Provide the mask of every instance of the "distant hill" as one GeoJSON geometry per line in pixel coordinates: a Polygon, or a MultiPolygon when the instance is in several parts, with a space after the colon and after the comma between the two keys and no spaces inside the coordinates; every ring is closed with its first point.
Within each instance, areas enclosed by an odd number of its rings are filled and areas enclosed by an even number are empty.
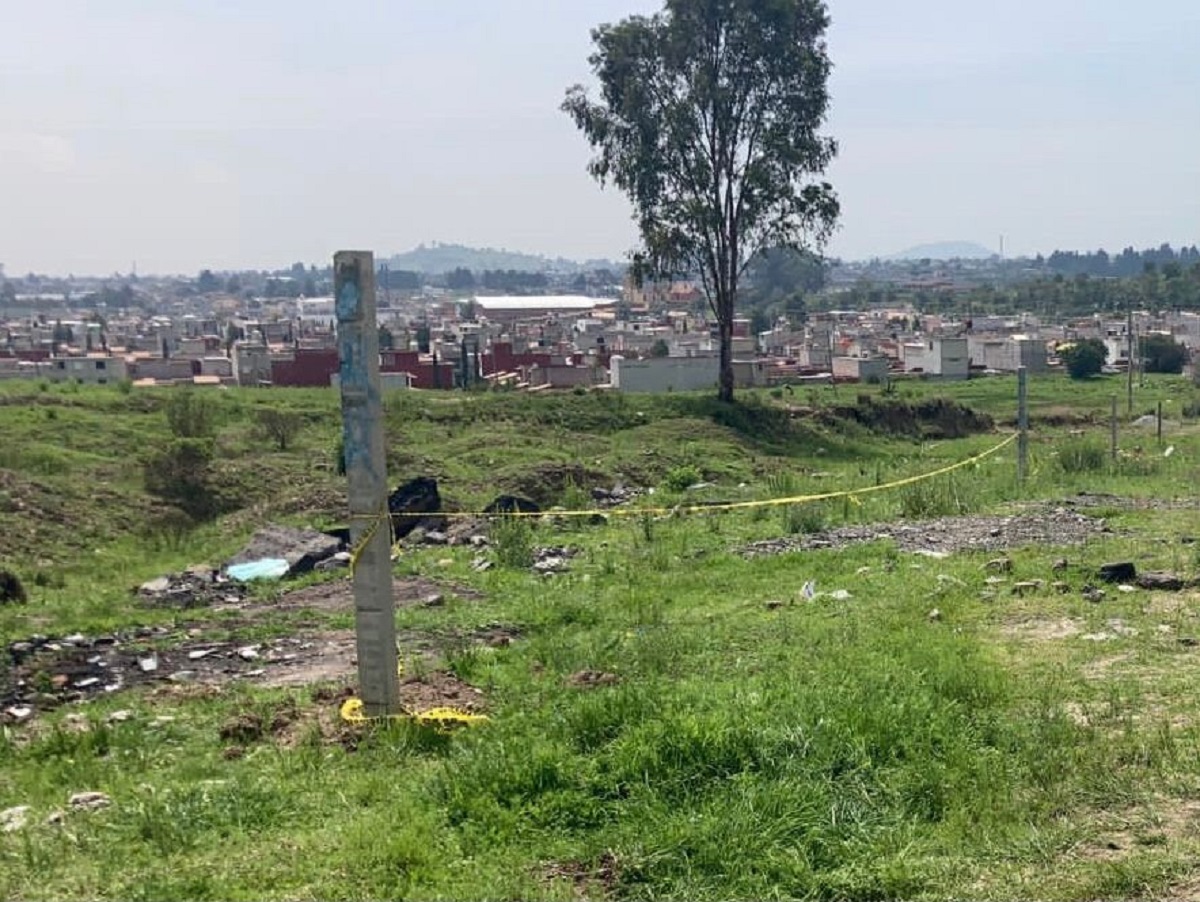
{"type": "Polygon", "coordinates": [[[917,260],[922,259],[941,260],[964,259],[988,259],[995,255],[994,251],[975,242],[952,241],[918,245],[896,254],[888,258],[894,260],[917,260]]]}
{"type": "Polygon", "coordinates": [[[462,268],[477,272],[488,270],[513,270],[521,272],[551,272],[574,273],[605,268],[619,273],[625,269],[625,264],[607,260],[591,260],[582,262],[493,248],[475,248],[454,244],[433,243],[428,245],[422,244],[410,251],[394,255],[385,261],[393,270],[409,270],[430,274],[439,274],[462,268]]]}

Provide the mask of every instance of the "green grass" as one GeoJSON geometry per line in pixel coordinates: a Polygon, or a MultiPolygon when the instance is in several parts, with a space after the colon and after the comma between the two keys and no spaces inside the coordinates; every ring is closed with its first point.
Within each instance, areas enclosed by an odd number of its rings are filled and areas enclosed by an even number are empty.
{"type": "MultiPolygon", "coordinates": [[[[1115,591],[1094,605],[1079,594],[1100,562],[1128,556],[1142,568],[1197,573],[1193,509],[1142,510],[1120,499],[1194,499],[1200,436],[1191,424],[1171,427],[1161,450],[1152,434],[1123,429],[1119,460],[1109,460],[1104,388],[1034,379],[1030,479],[1016,484],[1013,446],[948,476],[850,499],[716,513],[614,517],[604,526],[507,521],[493,532],[495,568],[479,573],[472,547],[408,550],[396,571],[448,585],[443,606],[399,608],[397,630],[427,650],[407,652],[409,670],[445,670],[483,691],[490,722],[445,736],[404,722],[356,731],[337,724],[337,700],[309,688],[267,689],[236,681],[216,692],[132,690],[50,713],[0,734],[0,807],[32,805],[30,827],[0,836],[0,894],[6,898],[806,898],[1145,898],[1194,884],[1197,841],[1189,812],[1200,792],[1200,748],[1194,694],[1200,656],[1178,639],[1200,636],[1200,598],[1115,591]],[[1083,548],[1032,547],[1013,551],[1010,583],[990,587],[982,551],[936,560],[900,553],[890,541],[746,560],[735,552],[746,543],[840,525],[978,512],[1012,513],[1044,499],[1058,503],[1081,491],[1115,496],[1098,514],[1114,529],[1083,548]],[[527,569],[535,545],[576,546],[569,573],[545,577],[527,569]],[[112,807],[42,823],[82,789],[110,793],[112,807]],[[1012,595],[1011,581],[1063,579],[1072,591],[1012,595]],[[488,648],[470,637],[500,623],[518,635],[510,645],[488,648]],[[281,729],[228,738],[235,718],[268,724],[283,713],[281,729]],[[852,597],[802,599],[805,581],[852,597]],[[614,675],[601,686],[573,685],[581,670],[614,675]],[[1114,620],[1135,631],[1098,641],[1114,620]]],[[[340,425],[331,391],[219,392],[218,464],[229,513],[192,529],[164,530],[169,512],[142,490],[140,455],[166,438],[165,392],[69,391],[0,384],[0,558],[31,587],[30,604],[0,608],[3,638],[161,623],[257,638],[351,627],[346,612],[263,613],[253,623],[210,611],[155,611],[137,606],[128,589],[151,576],[231,554],[260,521],[336,522],[344,496],[332,457],[340,425]],[[279,453],[256,435],[254,410],[266,404],[301,413],[308,423],[291,450],[279,453]]],[[[899,440],[789,412],[766,397],[728,410],[703,397],[391,394],[386,410],[391,481],[432,473],[450,504],[472,510],[505,490],[576,506],[594,485],[656,487],[643,503],[659,506],[861,490],[936,470],[995,447],[1004,432],[945,442],[899,440]],[[681,472],[716,484],[696,493],[670,482],[681,472]]],[[[1016,383],[999,378],[950,386],[903,383],[912,398],[946,395],[1005,421],[1016,383]]],[[[1182,380],[1153,380],[1138,399],[1192,399],[1182,380]]],[[[818,406],[855,403],[842,388],[814,390],[818,406]]]]}

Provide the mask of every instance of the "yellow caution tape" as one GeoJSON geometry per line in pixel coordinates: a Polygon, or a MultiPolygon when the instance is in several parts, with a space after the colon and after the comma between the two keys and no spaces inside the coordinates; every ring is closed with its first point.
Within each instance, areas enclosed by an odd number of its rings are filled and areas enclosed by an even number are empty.
{"type": "MultiPolygon", "coordinates": [[[[445,732],[457,726],[468,726],[477,725],[488,720],[488,716],[450,707],[437,707],[420,711],[406,711],[377,718],[366,717],[363,701],[355,696],[345,700],[340,707],[339,714],[343,721],[354,724],[363,724],[373,720],[400,719],[412,720],[424,726],[431,726],[440,732],[445,732]]],[[[404,676],[404,662],[398,662],[397,669],[398,676],[404,676]]]]}
{"type": "MultiPolygon", "coordinates": [[[[844,498],[857,505],[862,505],[861,495],[886,491],[931,479],[975,464],[999,452],[1016,440],[1018,434],[1013,434],[994,447],[972,457],[930,472],[880,485],[848,490],[764,500],[651,508],[638,507],[544,512],[513,512],[499,515],[513,517],[566,517],[672,515],[676,514],[750,509],[844,498]]],[[[348,698],[340,707],[340,717],[348,723],[361,724],[376,719],[406,719],[443,731],[462,725],[475,725],[488,721],[487,716],[449,707],[440,707],[419,711],[406,711],[378,718],[367,718],[361,698],[348,698]]],[[[391,529],[392,518],[407,517],[421,518],[435,516],[450,519],[475,519],[498,515],[484,512],[391,513],[386,511],[376,515],[366,515],[370,522],[366,530],[352,548],[350,563],[352,570],[357,563],[362,551],[386,521],[391,529]]],[[[397,669],[403,674],[403,663],[397,669]]]]}
{"type": "MultiPolygon", "coordinates": [[[[356,545],[356,550],[360,550],[384,521],[405,518],[419,519],[436,517],[450,520],[477,519],[499,516],[513,518],[534,518],[553,517],[572,518],[602,516],[611,517],[657,515],[664,516],[680,514],[750,509],[806,503],[847,497],[853,503],[862,504],[859,496],[891,490],[934,478],[973,465],[997,453],[1016,441],[1018,436],[1014,433],[992,448],[966,459],[929,472],[879,485],[854,489],[761,500],[653,507],[632,506],[606,509],[495,512],[476,511],[462,512],[405,512],[387,513],[371,516],[372,526],[356,545]]],[[[357,554],[352,551],[352,565],[357,561],[357,554]]]]}

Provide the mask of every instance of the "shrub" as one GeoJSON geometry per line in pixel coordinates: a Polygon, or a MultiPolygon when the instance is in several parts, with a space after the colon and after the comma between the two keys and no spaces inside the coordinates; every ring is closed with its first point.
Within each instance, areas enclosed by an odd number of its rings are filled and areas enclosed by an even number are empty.
{"type": "Polygon", "coordinates": [[[168,444],[165,449],[149,458],[144,465],[144,484],[148,492],[178,507],[192,517],[199,518],[208,516],[214,512],[214,501],[210,483],[210,467],[215,452],[211,439],[178,438],[168,444]]]}
{"type": "Polygon", "coordinates": [[[267,439],[273,442],[279,451],[286,451],[293,440],[300,432],[304,425],[303,417],[296,412],[264,407],[257,412],[257,420],[260,433],[267,439]]]}
{"type": "Polygon", "coordinates": [[[215,411],[210,399],[189,389],[176,392],[169,400],[166,409],[168,426],[173,436],[180,439],[203,439],[212,437],[216,430],[215,411]]]}
{"type": "Polygon", "coordinates": [[[663,484],[666,489],[676,492],[683,492],[693,485],[703,481],[703,475],[697,466],[687,464],[672,468],[665,477],[663,484]]]}
{"type": "Polygon", "coordinates": [[[532,566],[534,560],[533,529],[526,518],[504,516],[493,522],[491,534],[497,548],[497,560],[502,566],[514,569],[526,569],[532,566]]]}

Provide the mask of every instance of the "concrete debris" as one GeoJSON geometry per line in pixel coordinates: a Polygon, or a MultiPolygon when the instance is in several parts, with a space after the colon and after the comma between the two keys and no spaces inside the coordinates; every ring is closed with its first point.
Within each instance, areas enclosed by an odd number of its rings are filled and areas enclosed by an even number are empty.
{"type": "Polygon", "coordinates": [[[0,811],[0,831],[7,833],[12,833],[22,829],[26,826],[31,806],[27,805],[19,805],[0,811]]]}
{"type": "Polygon", "coordinates": [[[86,791],[72,794],[67,802],[71,808],[78,810],[98,810],[111,806],[112,798],[103,792],[93,791],[86,791]]]}
{"type": "Polygon", "coordinates": [[[536,572],[544,574],[561,573],[569,569],[570,560],[578,553],[577,549],[567,546],[552,546],[535,548],[532,569],[536,572]]]}
{"type": "Polygon", "coordinates": [[[28,720],[34,715],[35,711],[33,707],[26,705],[15,705],[4,709],[4,721],[12,723],[22,723],[28,720]]]}
{"type": "Polygon", "coordinates": [[[246,587],[211,569],[190,568],[182,573],[163,576],[142,584],[135,593],[146,604],[151,606],[187,609],[222,603],[235,603],[244,598],[247,593],[246,587]]]}

